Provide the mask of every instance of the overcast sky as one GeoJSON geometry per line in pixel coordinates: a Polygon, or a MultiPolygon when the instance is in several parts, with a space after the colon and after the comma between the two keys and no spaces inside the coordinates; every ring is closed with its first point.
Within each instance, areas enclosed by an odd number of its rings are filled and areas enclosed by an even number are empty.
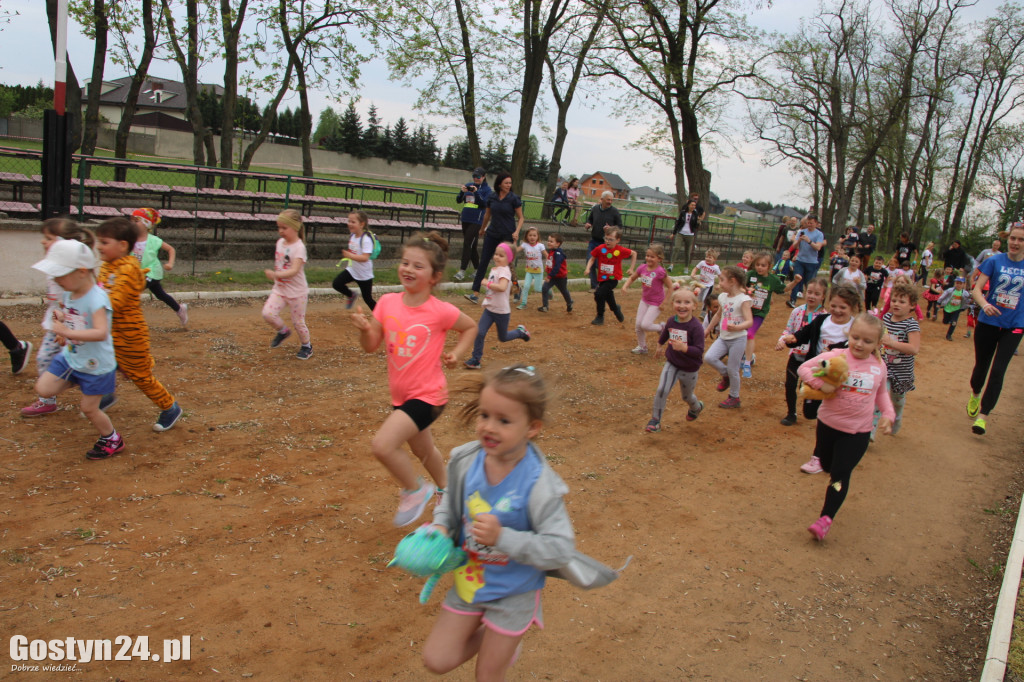
{"type": "MultiPolygon", "coordinates": [[[[611,105],[592,96],[589,107],[581,102],[569,115],[569,133],[562,159],[562,173],[577,175],[603,170],[619,174],[632,188],[647,184],[671,192],[674,185],[672,168],[642,151],[626,147],[643,132],[627,125],[613,114],[611,105]]],[[[705,164],[712,173],[712,190],[722,197],[735,201],[750,199],[801,206],[808,204],[807,190],[799,184],[788,167],[764,168],[761,148],[743,141],[740,134],[734,142],[739,151],[725,150],[721,156],[705,152],[705,164]]],[[[19,13],[0,31],[0,83],[28,85],[53,82],[52,56],[43,0],[0,0],[3,11],[19,13]]],[[[391,124],[399,117],[436,124],[441,121],[423,118],[413,107],[417,92],[388,80],[384,61],[379,59],[364,66],[359,93],[361,100],[356,106],[364,116],[371,103],[375,104],[383,121],[391,124]]],[[[770,8],[749,12],[748,21],[767,31],[787,31],[796,27],[800,18],[814,11],[818,4],[805,0],[774,0],[770,8]]],[[[81,82],[91,73],[92,45],[73,21],[69,26],[69,57],[81,82]]],[[[981,0],[964,15],[977,20],[995,12],[999,0],[981,0]]],[[[154,62],[151,75],[180,81],[180,73],[174,63],[154,62]]],[[[310,98],[314,117],[326,106],[345,107],[324,93],[316,93],[310,98]]],[[[199,75],[203,82],[222,83],[222,64],[210,63],[199,75]]],[[[127,75],[108,60],[105,75],[107,79],[127,75]]],[[[539,133],[542,152],[550,156],[551,143],[539,133]]],[[[293,94],[281,106],[298,107],[297,97],[293,94]]],[[[440,132],[442,143],[460,130],[440,132]]],[[[510,149],[514,136],[514,128],[506,138],[510,149]]],[[[553,107],[547,121],[553,122],[553,107]]],[[[742,124],[736,122],[737,129],[742,133],[742,124]]],[[[535,118],[535,131],[540,129],[535,118]]]]}

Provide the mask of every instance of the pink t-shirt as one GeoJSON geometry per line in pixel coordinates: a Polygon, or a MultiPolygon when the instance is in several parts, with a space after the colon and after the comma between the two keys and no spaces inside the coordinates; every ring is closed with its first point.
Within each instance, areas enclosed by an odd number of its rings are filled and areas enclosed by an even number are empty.
{"type": "Polygon", "coordinates": [[[812,374],[820,367],[821,361],[844,354],[849,368],[849,379],[839,388],[835,397],[822,401],[818,414],[818,419],[832,428],[851,434],[869,432],[872,428],[873,416],[876,406],[883,416],[891,422],[896,417],[886,385],[887,371],[884,363],[872,355],[864,359],[856,359],[848,349],[835,349],[808,360],[798,367],[798,373],[802,381],[813,388],[819,388],[825,382],[812,374]]]}
{"type": "Polygon", "coordinates": [[[652,270],[644,263],[638,267],[638,280],[642,283],[641,297],[643,302],[652,306],[658,306],[665,300],[665,292],[664,281],[667,276],[667,272],[659,265],[652,270]]]}
{"type": "Polygon", "coordinates": [[[286,298],[300,298],[308,295],[308,286],[304,270],[304,266],[307,261],[307,253],[305,243],[300,238],[291,244],[287,244],[283,237],[276,242],[274,271],[278,272],[288,269],[297,259],[303,262],[297,274],[289,278],[276,280],[272,291],[286,298]]]}
{"type": "Polygon", "coordinates": [[[489,284],[496,284],[502,279],[507,280],[507,285],[505,291],[492,291],[489,287],[482,304],[489,311],[500,314],[510,313],[511,271],[508,266],[496,266],[491,269],[487,280],[489,284]]]}
{"type": "Polygon", "coordinates": [[[382,295],[372,312],[383,328],[385,349],[388,362],[388,376],[392,405],[399,406],[415,398],[436,406],[447,404],[447,384],[440,359],[443,351],[447,331],[453,327],[462,312],[452,304],[443,302],[432,296],[424,303],[415,307],[405,305],[402,292],[382,295]]]}

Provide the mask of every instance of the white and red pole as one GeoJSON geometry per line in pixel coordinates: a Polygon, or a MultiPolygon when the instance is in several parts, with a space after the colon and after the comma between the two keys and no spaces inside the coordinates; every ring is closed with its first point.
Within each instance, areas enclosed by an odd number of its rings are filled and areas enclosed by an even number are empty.
{"type": "Polygon", "coordinates": [[[57,0],[57,15],[55,49],[55,73],[54,96],[54,109],[59,116],[65,116],[67,56],[67,21],[68,11],[67,4],[68,0],[57,0]]]}

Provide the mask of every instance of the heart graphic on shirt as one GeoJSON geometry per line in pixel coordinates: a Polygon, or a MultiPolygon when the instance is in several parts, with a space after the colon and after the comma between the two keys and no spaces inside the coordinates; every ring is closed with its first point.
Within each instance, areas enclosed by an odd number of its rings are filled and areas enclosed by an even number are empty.
{"type": "Polygon", "coordinates": [[[395,317],[387,316],[384,323],[386,349],[389,361],[398,371],[405,368],[421,354],[427,346],[430,338],[431,331],[426,325],[419,323],[403,328],[395,317]]]}

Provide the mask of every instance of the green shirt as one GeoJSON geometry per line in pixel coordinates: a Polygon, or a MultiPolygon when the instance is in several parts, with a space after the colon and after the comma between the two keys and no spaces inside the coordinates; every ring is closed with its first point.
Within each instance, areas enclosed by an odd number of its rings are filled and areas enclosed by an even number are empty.
{"type": "Polygon", "coordinates": [[[779,277],[774,274],[759,275],[755,270],[751,269],[747,275],[746,283],[747,289],[752,300],[752,308],[753,316],[762,318],[766,317],[770,309],[772,293],[784,293],[785,285],[779,277]]]}
{"type": "Polygon", "coordinates": [[[140,261],[140,265],[142,269],[150,268],[146,275],[147,279],[154,280],[161,280],[164,276],[164,272],[162,264],[159,259],[159,251],[164,242],[162,239],[154,235],[148,235],[147,239],[143,242],[137,242],[133,253],[140,261]]]}

